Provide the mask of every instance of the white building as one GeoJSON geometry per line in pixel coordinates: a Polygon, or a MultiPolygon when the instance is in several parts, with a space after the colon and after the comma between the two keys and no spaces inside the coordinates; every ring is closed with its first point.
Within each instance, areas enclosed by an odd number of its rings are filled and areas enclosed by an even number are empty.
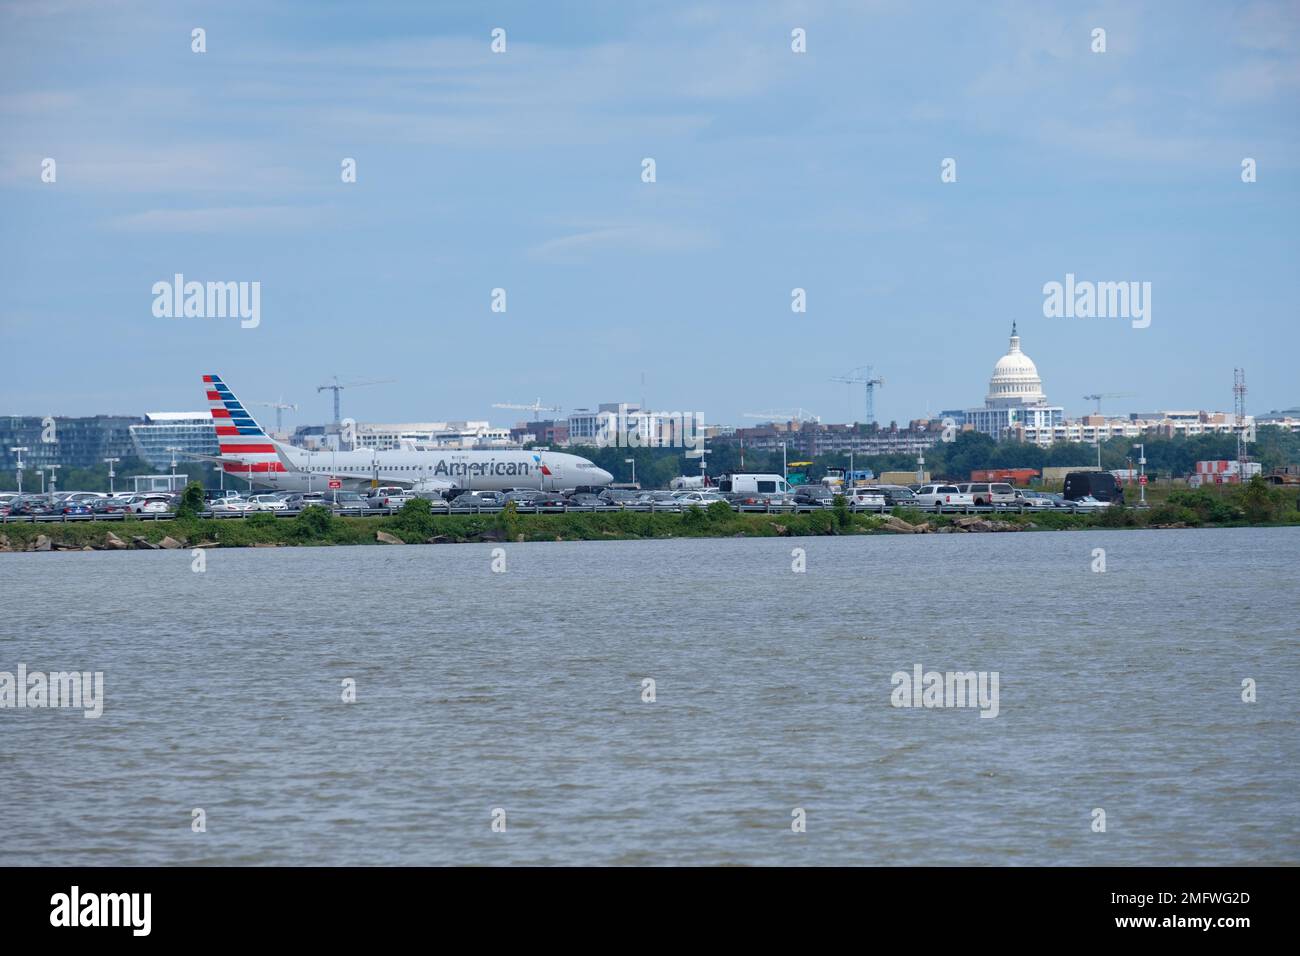
{"type": "Polygon", "coordinates": [[[1051,430],[1064,422],[1064,407],[1048,405],[1035,363],[1021,349],[1014,322],[1009,349],[996,363],[983,407],[965,410],[965,423],[999,440],[1018,429],[1051,430]]]}
{"type": "Polygon", "coordinates": [[[360,423],[356,425],[356,447],[390,450],[401,448],[453,448],[518,447],[511,439],[509,428],[493,428],[488,421],[450,421],[436,422],[388,424],[360,423]]]}
{"type": "Polygon", "coordinates": [[[182,453],[213,457],[219,454],[214,424],[210,411],[192,412],[155,412],[145,414],[145,423],[129,425],[129,431],[138,456],[156,469],[169,468],[172,462],[193,462],[182,453]],[[173,454],[172,447],[178,450],[173,454]]]}

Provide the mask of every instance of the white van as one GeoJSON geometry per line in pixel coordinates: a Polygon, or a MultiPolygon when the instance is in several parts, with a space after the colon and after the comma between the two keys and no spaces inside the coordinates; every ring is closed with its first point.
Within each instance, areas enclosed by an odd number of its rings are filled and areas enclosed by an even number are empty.
{"type": "Polygon", "coordinates": [[[791,487],[782,476],[773,474],[738,474],[725,477],[719,482],[718,490],[724,494],[791,494],[791,487]]]}

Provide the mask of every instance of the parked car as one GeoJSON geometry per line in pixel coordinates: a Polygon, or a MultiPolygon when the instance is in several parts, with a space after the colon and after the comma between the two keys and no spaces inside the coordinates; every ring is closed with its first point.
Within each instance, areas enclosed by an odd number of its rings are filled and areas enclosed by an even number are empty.
{"type": "Polygon", "coordinates": [[[600,492],[598,496],[608,504],[617,505],[628,505],[637,503],[643,493],[642,492],[626,489],[605,489],[600,492]]]}
{"type": "Polygon", "coordinates": [[[413,500],[415,496],[407,489],[394,489],[387,491],[379,488],[376,493],[367,498],[367,507],[375,509],[388,509],[397,510],[403,507],[407,501],[413,500]]]}
{"type": "Polygon", "coordinates": [[[35,516],[51,514],[54,508],[48,497],[41,495],[24,495],[12,499],[9,505],[10,514],[14,516],[35,516]]]}
{"type": "Polygon", "coordinates": [[[126,508],[129,513],[136,514],[151,514],[166,513],[172,510],[172,496],[160,493],[137,495],[127,501],[126,508]]]}
{"type": "Polygon", "coordinates": [[[243,515],[254,509],[246,499],[238,497],[224,497],[212,501],[207,508],[215,516],[238,514],[243,515]]]}
{"type": "Polygon", "coordinates": [[[284,498],[272,493],[263,493],[250,496],[247,500],[251,511],[285,511],[289,510],[284,498]]]}
{"type": "Polygon", "coordinates": [[[976,482],[960,483],[956,486],[960,492],[971,495],[975,505],[1014,504],[1017,500],[1016,491],[1010,484],[1002,483],[976,482]]]}
{"type": "Polygon", "coordinates": [[[317,506],[331,508],[332,498],[321,492],[307,492],[305,493],[294,493],[283,499],[287,509],[293,511],[300,511],[309,506],[317,506]]]}
{"type": "Polygon", "coordinates": [[[819,485],[811,485],[809,486],[800,486],[794,493],[794,500],[797,505],[805,507],[833,507],[836,492],[827,487],[819,485]]]}
{"type": "MultiPolygon", "coordinates": [[[[711,491],[686,491],[676,493],[675,498],[683,507],[698,506],[702,508],[706,508],[715,501],[728,501],[722,495],[711,491]]],[[[756,501],[761,497],[765,499],[771,496],[755,494],[742,495],[738,497],[752,498],[756,501]]]]}
{"type": "Polygon", "coordinates": [[[611,504],[600,497],[599,495],[590,493],[579,493],[568,496],[566,504],[570,507],[591,510],[596,510],[611,507],[611,504]]]}
{"type": "Polygon", "coordinates": [[[72,492],[67,496],[66,500],[79,502],[88,506],[95,501],[107,497],[106,493],[92,492],[72,492]]]}
{"type": "Polygon", "coordinates": [[[930,484],[922,485],[916,495],[916,504],[920,507],[928,507],[938,511],[945,507],[964,507],[974,505],[974,500],[971,494],[960,492],[956,485],[948,484],[930,484]]]}
{"type": "Polygon", "coordinates": [[[450,509],[485,510],[499,510],[504,506],[507,496],[500,492],[464,492],[452,499],[449,503],[450,509]]]}
{"type": "Polygon", "coordinates": [[[542,497],[541,492],[533,490],[524,490],[516,489],[506,493],[505,498],[507,502],[514,502],[517,507],[532,507],[535,499],[542,497]]]}
{"type": "Polygon", "coordinates": [[[53,508],[53,513],[68,516],[91,516],[93,513],[89,505],[82,501],[69,498],[60,502],[56,502],[53,508]]]}
{"type": "Polygon", "coordinates": [[[486,509],[498,509],[503,507],[508,497],[506,493],[498,491],[465,491],[452,498],[449,503],[451,508],[486,509]]]}
{"type": "Polygon", "coordinates": [[[332,493],[327,500],[328,505],[336,512],[363,512],[368,506],[367,498],[356,492],[337,491],[332,493]]]}
{"type": "Polygon", "coordinates": [[[1071,505],[1061,494],[1032,490],[1022,490],[1019,497],[1025,505],[1033,507],[1046,507],[1067,508],[1071,505]]]}
{"type": "Polygon", "coordinates": [[[889,504],[888,498],[878,489],[867,487],[845,489],[845,496],[849,506],[885,509],[889,504]]]}
{"type": "Polygon", "coordinates": [[[872,489],[884,495],[889,507],[907,507],[916,505],[916,495],[909,487],[898,485],[880,485],[872,489]]]}
{"type": "Polygon", "coordinates": [[[1066,500],[1067,507],[1071,507],[1078,510],[1098,510],[1110,507],[1116,502],[1100,499],[1089,495],[1073,500],[1066,500]]]}

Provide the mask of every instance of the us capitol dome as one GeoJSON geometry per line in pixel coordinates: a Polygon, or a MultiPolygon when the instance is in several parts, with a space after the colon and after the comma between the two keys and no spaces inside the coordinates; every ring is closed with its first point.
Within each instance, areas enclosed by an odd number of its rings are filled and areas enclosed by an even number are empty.
{"type": "Polygon", "coordinates": [[[1064,422],[1064,407],[1048,405],[1041,378],[1033,360],[1021,350],[1020,339],[1013,321],[1008,351],[996,362],[983,407],[968,409],[960,414],[961,423],[1000,440],[1023,432],[1025,428],[1035,429],[1038,435],[1050,435],[1052,430],[1064,422]]]}
{"type": "Polygon", "coordinates": [[[1046,398],[1035,363],[1020,348],[1020,338],[1016,333],[1016,327],[1014,322],[1008,352],[997,361],[992,375],[986,400],[986,408],[1046,404],[1046,398]]]}

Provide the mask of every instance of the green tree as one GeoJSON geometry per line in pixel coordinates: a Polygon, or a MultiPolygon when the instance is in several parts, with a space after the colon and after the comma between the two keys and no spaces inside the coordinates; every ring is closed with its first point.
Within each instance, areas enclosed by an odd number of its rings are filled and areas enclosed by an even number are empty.
{"type": "Polygon", "coordinates": [[[177,518],[190,518],[197,517],[206,507],[203,486],[197,482],[190,482],[183,491],[176,512],[177,518]]]}
{"type": "Polygon", "coordinates": [[[1259,475],[1254,475],[1246,486],[1241,496],[1241,503],[1246,519],[1253,524],[1271,523],[1278,520],[1283,502],[1281,496],[1275,493],[1259,475]]]}

